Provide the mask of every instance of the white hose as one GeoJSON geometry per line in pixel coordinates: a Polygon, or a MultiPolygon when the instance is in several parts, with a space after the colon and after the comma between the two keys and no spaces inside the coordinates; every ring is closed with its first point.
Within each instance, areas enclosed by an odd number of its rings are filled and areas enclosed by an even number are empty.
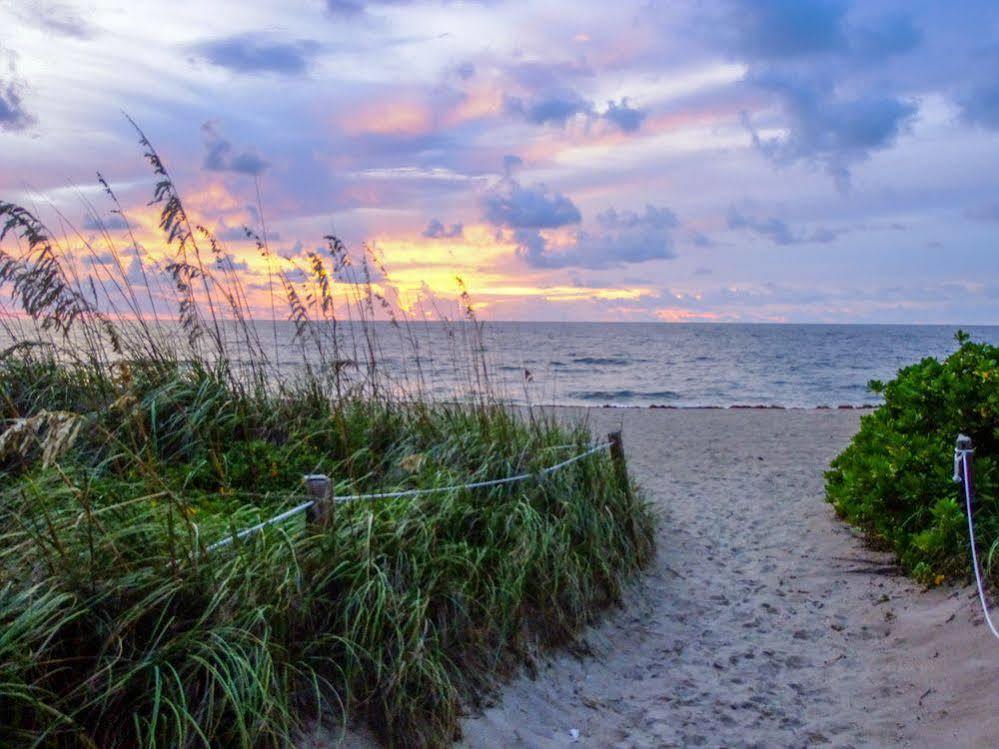
{"type": "Polygon", "coordinates": [[[999,640],[999,632],[991,619],[987,603],[977,554],[972,513],[972,494],[971,483],[969,479],[968,456],[969,450],[962,450],[961,456],[963,471],[962,480],[966,502],[966,509],[973,565],[979,597],[985,619],[992,634],[999,640]]]}

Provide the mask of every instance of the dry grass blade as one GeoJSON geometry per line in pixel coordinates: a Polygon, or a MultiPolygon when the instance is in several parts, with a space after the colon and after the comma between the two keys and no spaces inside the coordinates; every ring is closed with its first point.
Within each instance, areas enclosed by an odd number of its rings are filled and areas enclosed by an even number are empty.
{"type": "Polygon", "coordinates": [[[12,420],[0,434],[0,459],[9,459],[13,457],[28,460],[36,451],[40,451],[42,467],[47,468],[72,448],[85,419],[82,415],[63,411],[47,411],[43,410],[31,416],[12,420]]]}

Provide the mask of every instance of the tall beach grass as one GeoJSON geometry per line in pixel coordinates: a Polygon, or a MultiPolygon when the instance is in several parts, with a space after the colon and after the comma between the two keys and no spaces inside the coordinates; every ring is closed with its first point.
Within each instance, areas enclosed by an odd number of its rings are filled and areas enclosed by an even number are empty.
{"type": "Polygon", "coordinates": [[[653,518],[639,495],[621,484],[606,453],[598,453],[543,479],[496,487],[338,504],[318,523],[300,515],[214,552],[210,544],[302,501],[301,475],[321,472],[333,477],[335,494],[439,487],[539,470],[583,450],[593,440],[583,424],[565,426],[539,410],[511,411],[491,388],[481,325],[463,288],[461,316],[447,324],[450,352],[421,350],[418,321],[400,313],[373,280],[387,273],[370,250],[355,256],[333,235],[300,266],[272,251],[263,228],[245,230],[268,270],[268,315],[259,316],[232,256],[210,230],[191,220],[165,165],[145,135],[138,136],[152,170],[163,246],[157,254],[141,247],[111,186],[101,178],[118,230],[112,232],[88,203],[98,229],[92,238],[71,228],[57,239],[32,210],[0,201],[0,325],[8,339],[0,354],[0,745],[15,747],[290,747],[316,723],[335,731],[358,721],[390,746],[444,746],[459,734],[459,717],[540,649],[564,642],[620,595],[622,586],[653,554],[653,518]],[[465,386],[446,400],[429,398],[427,360],[447,356],[465,386]],[[376,316],[409,356],[386,367],[376,316]]]}

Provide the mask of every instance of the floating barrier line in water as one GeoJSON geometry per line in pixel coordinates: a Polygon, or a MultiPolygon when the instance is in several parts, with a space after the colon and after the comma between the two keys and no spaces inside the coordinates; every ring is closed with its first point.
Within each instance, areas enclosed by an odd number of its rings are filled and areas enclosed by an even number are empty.
{"type": "Polygon", "coordinates": [[[991,618],[984,590],[977,552],[972,514],[973,496],[972,478],[969,469],[969,458],[974,452],[970,438],[959,434],[955,451],[955,469],[954,480],[963,483],[973,565],[979,597],[985,620],[993,636],[999,639],[999,633],[991,618]]]}
{"type": "MultiPolygon", "coordinates": [[[[340,504],[355,501],[410,497],[461,490],[477,489],[520,482],[533,478],[540,478],[546,476],[611,446],[611,442],[607,441],[592,446],[584,452],[536,472],[523,473],[508,477],[448,486],[375,493],[334,496],[333,503],[340,504]]],[[[273,517],[224,538],[206,547],[206,552],[211,552],[257,533],[269,526],[282,522],[306,511],[317,504],[317,500],[310,500],[289,509],[273,517]]]]}

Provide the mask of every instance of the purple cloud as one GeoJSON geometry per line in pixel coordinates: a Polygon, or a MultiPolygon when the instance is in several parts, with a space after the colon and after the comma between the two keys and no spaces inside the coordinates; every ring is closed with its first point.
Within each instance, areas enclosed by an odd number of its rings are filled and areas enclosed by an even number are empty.
{"type": "Polygon", "coordinates": [[[128,224],[122,215],[115,214],[105,217],[99,217],[89,214],[84,217],[81,225],[84,230],[91,231],[103,231],[101,230],[113,231],[124,230],[128,228],[128,224]]]}
{"type": "Polygon", "coordinates": [[[95,29],[74,8],[67,4],[59,4],[50,2],[18,3],[16,11],[21,19],[45,31],[67,37],[79,39],[90,39],[96,34],[95,29]]]}
{"type": "Polygon", "coordinates": [[[729,210],[727,217],[727,224],[730,229],[744,229],[769,239],[775,244],[784,246],[796,244],[817,243],[828,243],[836,240],[842,232],[820,227],[809,233],[796,232],[782,219],[775,216],[761,219],[752,216],[748,216],[733,206],[729,210]]]}
{"type": "Polygon", "coordinates": [[[873,65],[918,49],[923,36],[909,13],[878,14],[863,6],[842,0],[730,0],[724,20],[711,35],[726,53],[749,64],[745,84],[773,97],[782,111],[786,135],[761,138],[747,116],[743,120],[760,152],[779,166],[808,161],[822,165],[842,192],[849,190],[852,166],[867,160],[873,152],[891,147],[916,118],[917,104],[884,79],[875,86],[864,80],[873,65]]]}
{"type": "Polygon", "coordinates": [[[270,165],[254,152],[249,150],[235,153],[231,143],[220,134],[215,123],[209,121],[202,124],[201,129],[204,138],[206,151],[202,164],[203,168],[210,171],[233,172],[253,176],[260,176],[270,165]]]}
{"type": "Polygon", "coordinates": [[[832,82],[771,73],[756,76],[753,81],[759,87],[775,94],[784,112],[787,122],[787,134],[765,138],[760,136],[747,116],[743,122],[751,134],[754,145],[763,155],[778,165],[788,165],[802,161],[822,164],[843,193],[849,189],[852,165],[868,160],[872,152],[892,146],[914,120],[918,108],[916,104],[889,94],[860,94],[851,96],[839,95],[832,82]]]}
{"type": "Polygon", "coordinates": [[[412,4],[413,0],[325,0],[327,9],[329,13],[335,16],[343,16],[348,17],[362,15],[366,13],[368,9],[381,6],[399,6],[412,4]]]}
{"type": "Polygon", "coordinates": [[[531,267],[542,269],[556,269],[572,267],[592,269],[603,269],[675,257],[673,231],[680,224],[672,210],[647,205],[643,213],[628,210],[620,211],[611,208],[597,216],[597,220],[600,230],[595,232],[581,230],[576,232],[569,247],[552,250],[543,236],[536,229],[520,229],[514,233],[514,239],[518,243],[517,254],[531,267]]]}
{"type": "Polygon", "coordinates": [[[564,126],[572,117],[591,114],[593,110],[593,104],[571,89],[564,88],[545,92],[541,94],[525,98],[514,96],[505,97],[504,104],[507,112],[521,117],[529,122],[540,125],[549,124],[564,126]]]}
{"type": "Polygon", "coordinates": [[[623,97],[619,104],[613,101],[609,101],[607,110],[600,116],[614,124],[623,132],[634,132],[638,130],[647,115],[646,111],[631,107],[628,103],[628,97],[623,97]]]}
{"type": "Polygon", "coordinates": [[[999,130],[999,80],[993,78],[973,87],[958,102],[961,109],[963,119],[968,123],[989,129],[999,130]]]}
{"type": "Polygon", "coordinates": [[[543,184],[525,187],[512,177],[505,177],[482,197],[482,204],[485,220],[496,226],[502,226],[514,229],[531,229],[554,228],[581,222],[581,215],[579,210],[570,198],[558,192],[552,192],[543,184]]]}
{"type": "Polygon", "coordinates": [[[429,222],[426,228],[421,235],[428,238],[459,238],[463,236],[463,225],[460,223],[451,224],[449,227],[444,225],[441,221],[436,218],[432,218],[429,222]]]}
{"type": "Polygon", "coordinates": [[[240,74],[272,73],[288,76],[299,76],[306,73],[320,49],[319,44],[311,40],[284,41],[274,40],[263,34],[242,34],[204,42],[195,47],[196,53],[212,64],[240,74]]]}
{"type": "Polygon", "coordinates": [[[0,48],[0,63],[6,56],[6,77],[0,72],[0,130],[5,130],[9,132],[18,132],[23,131],[35,124],[36,120],[25,108],[22,99],[24,84],[17,76],[16,57],[14,53],[2,54],[4,49],[0,48]]]}
{"type": "Polygon", "coordinates": [[[844,26],[848,4],[840,0],[739,0],[729,3],[727,22],[720,32],[730,37],[726,40],[739,56],[757,60],[780,60],[846,49],[847,41],[844,26]]]}
{"type": "Polygon", "coordinates": [[[997,202],[982,204],[969,209],[966,212],[967,217],[978,221],[999,222],[999,200],[997,202]]]}

